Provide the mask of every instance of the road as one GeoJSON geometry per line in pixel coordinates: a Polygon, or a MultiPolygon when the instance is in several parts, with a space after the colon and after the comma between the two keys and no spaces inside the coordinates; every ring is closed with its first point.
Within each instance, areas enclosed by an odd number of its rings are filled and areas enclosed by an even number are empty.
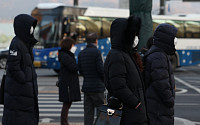
{"type": "MultiPolygon", "coordinates": [[[[198,66],[192,66],[190,67],[184,67],[177,69],[175,73],[176,89],[175,115],[175,116],[177,120],[182,120],[186,125],[189,120],[191,124],[192,125],[200,125],[200,76],[199,78],[200,71],[200,67],[198,66]]],[[[40,122],[59,122],[60,120],[60,110],[61,112],[62,103],[58,102],[58,89],[55,85],[55,84],[57,80],[57,74],[52,70],[37,69],[36,71],[38,75],[39,96],[40,118],[40,122]]],[[[73,103],[69,113],[69,121],[72,122],[76,122],[78,123],[83,122],[83,101],[79,102],[77,102],[73,103]]],[[[0,106],[0,123],[1,121],[3,109],[3,106],[0,106]]],[[[80,86],[82,86],[83,78],[79,76],[80,82],[80,86]]],[[[1,78],[4,70],[0,70],[0,80],[1,78]]],[[[83,99],[83,92],[82,94],[82,101],[83,99]]]]}
{"type": "Polygon", "coordinates": [[[175,116],[181,118],[187,119],[192,121],[198,125],[200,125],[200,67],[198,66],[194,66],[190,67],[186,67],[180,68],[176,70],[175,75],[176,86],[177,90],[180,90],[176,92],[175,106],[175,116]]]}

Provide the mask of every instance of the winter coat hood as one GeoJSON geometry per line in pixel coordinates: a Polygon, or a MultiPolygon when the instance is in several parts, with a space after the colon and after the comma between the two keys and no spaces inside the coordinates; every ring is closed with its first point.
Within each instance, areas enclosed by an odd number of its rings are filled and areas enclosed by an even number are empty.
{"type": "Polygon", "coordinates": [[[38,41],[34,38],[33,33],[31,35],[30,30],[32,25],[33,26],[34,30],[37,24],[37,20],[31,16],[26,14],[21,14],[17,16],[14,19],[14,31],[17,37],[18,37],[24,42],[27,44],[31,45],[36,43],[38,41]]]}
{"type": "Polygon", "coordinates": [[[167,24],[160,24],[156,29],[153,36],[153,44],[158,47],[165,51],[168,55],[173,55],[175,53],[176,49],[175,50],[174,40],[176,36],[177,30],[174,26],[167,24]]]}
{"type": "Polygon", "coordinates": [[[112,48],[122,50],[126,52],[129,52],[131,49],[133,45],[133,42],[135,38],[135,35],[138,35],[139,33],[140,26],[141,20],[138,18],[131,16],[127,19],[123,18],[119,18],[113,21],[111,25],[111,32],[110,30],[111,42],[112,48]]]}

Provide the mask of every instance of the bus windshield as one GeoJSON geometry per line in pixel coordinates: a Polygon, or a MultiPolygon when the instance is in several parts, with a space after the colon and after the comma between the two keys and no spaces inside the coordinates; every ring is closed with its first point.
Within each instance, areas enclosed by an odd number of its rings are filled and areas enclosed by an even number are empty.
{"type": "Polygon", "coordinates": [[[57,16],[46,15],[42,16],[42,19],[40,23],[40,28],[39,41],[42,42],[40,43],[44,45],[44,48],[49,48],[56,47],[58,46],[59,36],[59,21],[58,16],[57,16]]]}

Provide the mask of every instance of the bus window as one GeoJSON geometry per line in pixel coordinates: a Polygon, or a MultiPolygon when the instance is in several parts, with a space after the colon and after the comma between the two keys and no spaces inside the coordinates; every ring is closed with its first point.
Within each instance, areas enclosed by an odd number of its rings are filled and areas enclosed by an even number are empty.
{"type": "Polygon", "coordinates": [[[184,22],[183,21],[173,20],[166,20],[165,24],[166,23],[174,26],[178,29],[177,35],[176,33],[176,37],[181,38],[185,37],[184,36],[184,22]]]}
{"type": "Polygon", "coordinates": [[[59,38],[58,34],[59,32],[59,21],[57,17],[58,16],[54,16],[44,15],[42,21],[41,20],[40,36],[40,41],[44,43],[45,43],[44,46],[46,48],[52,47],[56,47],[58,46],[59,38]]]}
{"type": "Polygon", "coordinates": [[[165,23],[165,20],[155,20],[151,21],[153,22],[153,32],[154,32],[157,26],[162,23],[165,23]]]}
{"type": "Polygon", "coordinates": [[[96,32],[100,37],[101,33],[100,35],[101,29],[101,22],[100,18],[88,17],[82,16],[78,16],[79,27],[81,27],[83,31],[84,30],[85,30],[84,34],[83,32],[77,33],[79,34],[79,38],[81,38],[85,37],[86,34],[90,32],[96,32]]]}
{"type": "Polygon", "coordinates": [[[103,31],[102,36],[103,38],[110,37],[110,29],[112,22],[114,19],[115,18],[102,18],[102,29],[103,31]]]}
{"type": "Polygon", "coordinates": [[[188,38],[200,38],[200,23],[195,21],[186,21],[185,24],[185,37],[188,38]]]}
{"type": "Polygon", "coordinates": [[[70,36],[70,21],[67,17],[63,19],[63,24],[62,31],[63,37],[70,36]]]}

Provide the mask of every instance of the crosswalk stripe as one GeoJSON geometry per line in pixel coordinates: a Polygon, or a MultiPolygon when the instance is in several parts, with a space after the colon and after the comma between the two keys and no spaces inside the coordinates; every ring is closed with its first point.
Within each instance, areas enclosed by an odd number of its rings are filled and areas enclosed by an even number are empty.
{"type": "MultiPolygon", "coordinates": [[[[43,117],[60,117],[61,110],[63,102],[59,102],[59,95],[55,93],[52,94],[39,94],[38,97],[39,108],[40,116],[43,117]]],[[[81,98],[82,101],[73,102],[69,110],[69,117],[84,117],[84,112],[83,97],[84,97],[82,93],[81,98]]],[[[0,105],[0,117],[4,116],[3,115],[3,105],[0,105]]]]}
{"type": "MultiPolygon", "coordinates": [[[[46,117],[60,117],[60,114],[50,113],[42,113],[44,114],[39,114],[39,116],[46,117]]],[[[71,117],[84,117],[84,114],[73,114],[69,113],[68,116],[71,117]]],[[[0,114],[1,118],[3,115],[4,114],[0,114]]]]}
{"type": "MultiPolygon", "coordinates": [[[[63,102],[53,101],[38,101],[38,103],[58,103],[58,104],[63,102]]],[[[79,101],[77,102],[72,102],[75,103],[83,103],[83,101],[79,101]]]]}
{"type": "MultiPolygon", "coordinates": [[[[60,112],[61,110],[61,108],[57,109],[39,109],[40,112],[60,112]]],[[[83,112],[85,110],[81,109],[71,109],[70,107],[69,112],[83,112]]],[[[3,111],[3,109],[0,109],[0,111],[3,111]]]]}
{"type": "MultiPolygon", "coordinates": [[[[44,96],[48,96],[53,97],[51,96],[55,97],[59,97],[59,94],[38,94],[38,97],[44,96]]],[[[82,95],[81,93],[81,97],[84,97],[83,93],[82,95]]]]}
{"type": "MultiPolygon", "coordinates": [[[[50,108],[55,107],[62,107],[62,105],[54,105],[48,104],[50,105],[39,105],[39,108],[45,108],[45,107],[49,108],[52,107],[50,108]]],[[[71,108],[79,108],[77,107],[83,108],[85,106],[81,105],[73,105],[72,103],[71,108]]],[[[0,107],[3,108],[2,104],[0,107]]]]}

